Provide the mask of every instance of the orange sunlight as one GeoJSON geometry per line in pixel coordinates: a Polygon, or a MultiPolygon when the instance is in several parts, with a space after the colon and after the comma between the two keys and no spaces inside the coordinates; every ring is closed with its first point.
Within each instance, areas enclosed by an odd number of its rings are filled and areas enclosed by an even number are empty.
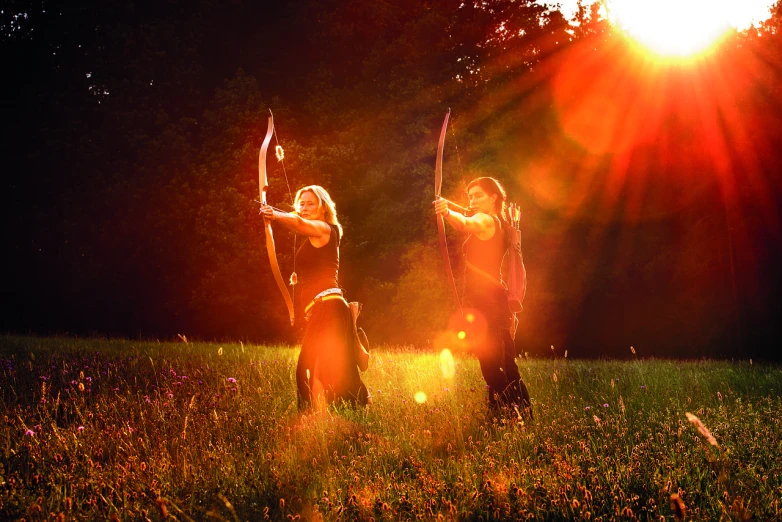
{"type": "Polygon", "coordinates": [[[659,56],[684,58],[708,52],[720,39],[734,29],[745,29],[754,23],[769,18],[769,0],[744,0],[740,2],[718,2],[708,0],[605,0],[609,18],[614,24],[620,27],[632,38],[659,56]]]}

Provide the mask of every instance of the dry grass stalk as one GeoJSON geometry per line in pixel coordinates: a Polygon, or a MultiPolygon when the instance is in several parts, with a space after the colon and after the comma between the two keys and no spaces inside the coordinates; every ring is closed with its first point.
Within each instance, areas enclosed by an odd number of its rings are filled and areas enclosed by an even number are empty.
{"type": "Polygon", "coordinates": [[[705,426],[698,417],[688,412],[687,411],[686,415],[689,421],[695,425],[698,430],[707,440],[710,444],[716,447],[720,447],[719,446],[716,440],[709,430],[705,426]]]}
{"type": "Polygon", "coordinates": [[[675,493],[670,496],[670,500],[671,510],[673,511],[675,520],[680,521],[684,521],[686,513],[686,508],[684,502],[678,494],[675,493]]]}

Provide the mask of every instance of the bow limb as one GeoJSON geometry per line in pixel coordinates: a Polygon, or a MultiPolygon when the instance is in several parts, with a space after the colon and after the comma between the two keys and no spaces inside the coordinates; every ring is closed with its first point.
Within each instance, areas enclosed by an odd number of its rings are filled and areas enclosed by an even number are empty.
{"type": "MultiPolygon", "coordinates": [[[[445,263],[446,271],[454,297],[460,312],[463,316],[462,306],[458,294],[453,274],[448,250],[443,216],[437,215],[437,226],[441,252],[445,263]]],[[[444,144],[450,113],[450,108],[445,116],[438,144],[435,174],[435,197],[440,199],[442,184],[442,168],[444,144]]]]}
{"type": "MultiPolygon", "coordinates": [[[[291,325],[294,325],[294,309],[293,302],[283,278],[281,274],[277,258],[271,222],[264,219],[266,243],[267,252],[270,262],[273,274],[278,287],[284,298],[289,314],[291,325]]],[[[260,201],[266,205],[266,197],[268,186],[268,179],[266,169],[266,158],[269,144],[274,130],[273,117],[270,115],[268,119],[268,125],[266,134],[259,155],[259,179],[260,201]]]]}

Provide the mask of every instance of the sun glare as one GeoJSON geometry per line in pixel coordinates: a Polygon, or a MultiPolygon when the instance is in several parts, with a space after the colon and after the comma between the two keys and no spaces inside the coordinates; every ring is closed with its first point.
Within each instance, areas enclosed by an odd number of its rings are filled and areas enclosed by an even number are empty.
{"type": "Polygon", "coordinates": [[[609,19],[642,45],[662,56],[687,57],[705,52],[729,32],[733,28],[742,30],[769,17],[769,0],[743,0],[739,2],[730,2],[718,0],[606,0],[609,19]]]}
{"type": "Polygon", "coordinates": [[[641,44],[662,55],[684,57],[704,51],[730,29],[724,10],[718,7],[719,3],[712,0],[659,0],[649,1],[627,0],[611,0],[608,4],[609,17],[619,26],[641,44]]]}

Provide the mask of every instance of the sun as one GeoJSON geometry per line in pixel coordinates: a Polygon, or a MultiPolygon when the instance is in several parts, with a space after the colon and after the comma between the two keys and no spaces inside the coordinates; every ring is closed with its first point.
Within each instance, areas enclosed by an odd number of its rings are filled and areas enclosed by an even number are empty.
{"type": "Polygon", "coordinates": [[[610,19],[630,36],[649,49],[662,56],[685,57],[704,52],[731,30],[727,9],[720,7],[723,2],[712,0],[607,0],[606,5],[610,19]]]}

